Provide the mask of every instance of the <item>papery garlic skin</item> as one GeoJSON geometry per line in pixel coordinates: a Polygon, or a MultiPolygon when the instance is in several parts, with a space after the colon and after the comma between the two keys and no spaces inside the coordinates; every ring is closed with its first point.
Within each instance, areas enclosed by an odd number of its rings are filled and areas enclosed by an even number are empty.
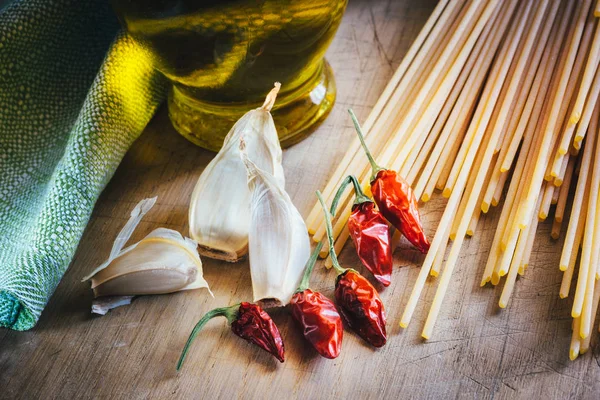
{"type": "Polygon", "coordinates": [[[143,216],[152,206],[157,198],[142,200],[134,209],[129,220],[116,239],[109,259],[97,268],[83,280],[90,280],[95,297],[106,296],[123,296],[161,294],[200,288],[206,288],[210,291],[207,282],[203,279],[202,263],[197,252],[197,243],[191,239],[185,238],[178,232],[170,229],[162,228],[155,229],[142,240],[122,250],[122,248],[143,216]]]}
{"type": "Polygon", "coordinates": [[[310,244],[306,226],[302,217],[283,188],[272,175],[262,170],[246,157],[244,161],[248,172],[248,185],[252,194],[250,212],[251,217],[249,235],[249,255],[254,301],[266,306],[283,306],[289,303],[302,278],[305,265],[310,255],[310,244]]]}
{"type": "Polygon", "coordinates": [[[279,185],[284,186],[284,175],[282,165],[282,152],[274,122],[269,112],[279,87],[278,83],[268,96],[263,106],[247,113],[237,121],[226,137],[222,148],[202,173],[196,185],[191,198],[189,214],[190,237],[198,242],[201,255],[209,257],[234,262],[244,256],[248,250],[248,236],[250,221],[250,193],[247,183],[246,170],[240,156],[239,141],[242,136],[245,140],[248,157],[260,168],[274,176],[279,185]]]}

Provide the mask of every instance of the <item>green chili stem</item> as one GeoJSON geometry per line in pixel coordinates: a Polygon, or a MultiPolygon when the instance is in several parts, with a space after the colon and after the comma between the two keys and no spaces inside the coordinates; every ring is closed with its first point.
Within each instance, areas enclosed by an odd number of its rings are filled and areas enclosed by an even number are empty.
{"type": "Polygon", "coordinates": [[[309,288],[310,277],[314,268],[316,261],[321,250],[323,246],[323,242],[321,240],[317,245],[315,249],[308,260],[306,265],[304,274],[301,282],[295,293],[299,293],[309,288]]]}
{"type": "Polygon", "coordinates": [[[366,144],[362,130],[357,118],[352,109],[348,109],[349,114],[350,114],[353,121],[354,125],[362,146],[371,165],[372,169],[372,181],[378,172],[383,169],[377,164],[369,150],[366,144]]]}
{"type": "Polygon", "coordinates": [[[329,243],[329,252],[332,262],[334,268],[339,275],[343,274],[347,270],[340,266],[335,252],[334,245],[334,241],[332,232],[331,215],[324,201],[320,191],[316,190],[316,194],[322,207],[325,217],[327,235],[329,243]]]}
{"type": "Polygon", "coordinates": [[[355,198],[354,204],[361,204],[365,202],[373,202],[369,197],[365,195],[357,179],[354,175],[348,175],[341,184],[333,199],[330,211],[332,215],[336,215],[337,206],[342,195],[345,189],[351,182],[354,186],[355,198]]]}
{"type": "Polygon", "coordinates": [[[179,371],[181,368],[191,345],[194,340],[199,332],[208,321],[215,317],[219,316],[223,316],[227,318],[229,324],[231,324],[237,317],[240,304],[239,303],[229,307],[223,307],[214,309],[206,313],[198,322],[192,331],[184,347],[176,368],[179,371]]]}

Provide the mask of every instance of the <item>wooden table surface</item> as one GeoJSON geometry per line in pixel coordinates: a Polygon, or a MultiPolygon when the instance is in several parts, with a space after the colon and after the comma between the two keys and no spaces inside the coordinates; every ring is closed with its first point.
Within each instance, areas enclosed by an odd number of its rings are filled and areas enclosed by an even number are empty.
{"type": "MultiPolygon", "coordinates": [[[[387,309],[389,340],[385,347],[375,350],[346,330],[341,356],[335,360],[322,359],[307,345],[285,309],[272,313],[286,343],[286,363],[282,363],[231,334],[222,318],[211,322],[194,345],[180,374],[175,371],[176,361],[192,327],[203,314],[212,308],[251,299],[251,284],[247,261],[233,265],[204,259],[205,277],[216,296],[212,299],[205,290],[141,298],[102,317],[90,316],[91,290],[80,279],[107,258],[114,239],[135,204],[144,197],[158,196],[158,202],[131,238],[136,242],[159,225],[187,233],[188,203],[194,184],[213,154],[193,146],[173,130],[163,108],[134,145],[99,200],[71,266],[34,329],[27,332],[0,331],[0,398],[217,398],[306,399],[329,398],[598,398],[600,391],[600,360],[596,338],[591,352],[571,363],[568,358],[571,300],[558,299],[561,275],[557,264],[561,243],[550,240],[548,223],[540,227],[532,259],[534,264],[518,282],[511,302],[505,311],[497,308],[501,288],[480,288],[478,284],[499,214],[496,209],[482,219],[475,238],[467,241],[431,340],[424,342],[419,337],[437,282],[428,283],[411,325],[404,332],[397,326],[423,257],[405,245],[396,252],[393,283],[381,293],[387,309]]],[[[287,190],[305,217],[315,201],[314,190],[323,187],[354,133],[345,109],[352,107],[363,121],[435,5],[435,0],[351,0],[341,27],[327,55],[337,75],[338,99],[330,118],[311,137],[283,153],[287,190]]],[[[430,237],[446,202],[438,197],[423,207],[423,218],[430,237]]],[[[318,265],[311,286],[331,297],[334,274],[318,265]]],[[[350,245],[341,255],[342,264],[359,267],[350,245]]]]}

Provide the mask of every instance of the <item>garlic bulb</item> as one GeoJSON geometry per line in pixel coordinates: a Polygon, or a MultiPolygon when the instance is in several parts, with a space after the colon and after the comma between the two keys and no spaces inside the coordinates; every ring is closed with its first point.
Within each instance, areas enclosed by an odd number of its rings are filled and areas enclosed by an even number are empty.
{"type": "MultiPolygon", "coordinates": [[[[248,173],[248,185],[252,194],[250,209],[249,256],[254,302],[260,302],[264,307],[275,306],[282,306],[288,304],[302,278],[305,265],[310,255],[310,244],[306,226],[302,217],[283,188],[272,175],[262,170],[248,158],[242,150],[242,157],[248,173]]],[[[241,144],[243,149],[244,140],[241,144]]]]}
{"type": "Polygon", "coordinates": [[[261,168],[274,176],[279,185],[284,186],[284,175],[281,163],[282,153],[276,129],[270,112],[280,86],[277,82],[267,97],[263,106],[247,113],[235,124],[226,137],[222,148],[202,173],[196,185],[191,198],[189,214],[190,236],[199,243],[200,253],[205,256],[232,262],[237,261],[248,252],[248,232],[250,220],[250,193],[248,189],[245,169],[240,157],[239,146],[240,136],[245,138],[248,156],[261,168]]]}
{"type": "Polygon", "coordinates": [[[156,229],[139,242],[123,249],[125,244],[142,218],[154,205],[156,198],[143,200],[135,207],[129,220],[115,240],[109,259],[90,274],[84,280],[90,280],[95,297],[106,296],[125,296],[169,293],[177,291],[201,288],[206,288],[211,292],[202,274],[202,263],[196,250],[197,243],[173,230],[162,228],[156,229]]]}

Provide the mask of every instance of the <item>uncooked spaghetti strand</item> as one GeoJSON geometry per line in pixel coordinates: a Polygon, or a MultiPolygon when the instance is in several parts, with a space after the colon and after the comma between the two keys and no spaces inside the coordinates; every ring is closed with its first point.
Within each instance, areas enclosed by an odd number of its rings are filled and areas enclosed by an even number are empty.
{"type": "Polygon", "coordinates": [[[532,252],[536,235],[539,220],[532,220],[532,227],[529,231],[528,234],[526,247],[524,253],[521,267],[518,269],[523,270],[518,274],[523,275],[525,270],[527,269],[530,263],[530,259],[532,252]]]}
{"type": "MultiPolygon", "coordinates": [[[[559,293],[559,297],[564,299],[564,298],[568,297],[578,255],[579,253],[579,248],[583,238],[583,234],[585,226],[585,218],[580,218],[577,222],[576,230],[573,242],[573,247],[569,253],[569,259],[567,262],[567,266],[564,271],[559,293]]],[[[587,210],[587,201],[586,201],[584,207],[583,211],[587,210]]],[[[586,191],[586,200],[587,200],[588,194],[586,191]]]]}
{"type": "MultiPolygon", "coordinates": [[[[521,262],[524,257],[530,230],[536,231],[538,219],[534,216],[530,225],[524,230],[520,232],[515,252],[510,265],[508,273],[503,290],[500,297],[499,304],[499,308],[506,308],[509,300],[513,292],[516,279],[521,262]]],[[[541,205],[541,200],[538,200],[538,209],[541,205]]]]}
{"type": "MultiPolygon", "coordinates": [[[[592,318],[591,325],[594,326],[596,319],[598,307],[600,300],[600,285],[596,284],[594,289],[593,300],[592,318]]],[[[580,354],[585,354],[589,350],[591,338],[591,335],[589,335],[581,341],[580,354]]]]}
{"type": "Polygon", "coordinates": [[[569,193],[569,190],[572,178],[575,162],[572,157],[568,162],[563,183],[560,187],[560,189],[554,217],[557,222],[561,223],[563,219],[564,214],[569,193]]]}
{"type": "MultiPolygon", "coordinates": [[[[480,217],[482,211],[481,207],[477,206],[473,212],[466,233],[469,236],[474,236],[480,217]]],[[[488,167],[488,171],[484,180],[483,187],[487,187],[489,184],[492,177],[493,169],[488,167]]],[[[480,204],[482,203],[485,192],[481,189],[477,203],[480,204]]],[[[495,162],[498,158],[498,154],[494,155],[495,160],[493,160],[493,165],[495,162]]]]}
{"type": "MultiPolygon", "coordinates": [[[[491,200],[491,205],[495,207],[499,204],[506,182],[508,179],[509,173],[508,171],[506,172],[502,172],[500,178],[500,179],[496,186],[496,189],[491,200]]],[[[483,207],[482,210],[483,212],[483,207]]]]}
{"type": "Polygon", "coordinates": [[[560,169],[556,177],[554,177],[553,182],[554,186],[558,187],[562,187],[564,181],[568,166],[570,161],[574,159],[574,156],[569,155],[571,154],[567,154],[563,156],[563,158],[560,169]]]}
{"type": "MultiPolygon", "coordinates": [[[[464,191],[465,195],[473,191],[476,181],[479,169],[483,168],[482,163],[485,154],[485,150],[489,143],[490,137],[487,133],[484,135],[483,140],[478,150],[469,173],[464,191]]],[[[467,203],[466,201],[459,201],[458,211],[454,215],[454,219],[450,233],[450,238],[454,242],[460,221],[464,218],[471,218],[471,216],[466,216],[465,211],[467,203]]]]}

